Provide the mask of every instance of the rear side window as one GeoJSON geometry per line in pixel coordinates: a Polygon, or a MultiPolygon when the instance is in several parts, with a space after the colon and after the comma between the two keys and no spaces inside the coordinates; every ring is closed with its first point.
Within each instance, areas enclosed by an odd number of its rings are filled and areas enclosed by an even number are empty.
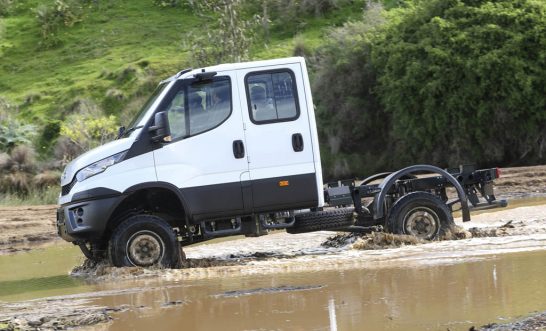
{"type": "Polygon", "coordinates": [[[288,70],[278,70],[280,71],[259,72],[249,73],[246,77],[246,90],[250,117],[253,123],[258,124],[272,123],[295,120],[299,117],[299,109],[297,101],[297,96],[295,80],[292,72],[288,70]]]}

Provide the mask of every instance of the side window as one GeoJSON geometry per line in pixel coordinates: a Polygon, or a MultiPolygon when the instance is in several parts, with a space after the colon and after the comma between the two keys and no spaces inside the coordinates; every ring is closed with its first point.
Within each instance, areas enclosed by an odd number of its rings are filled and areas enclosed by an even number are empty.
{"type": "Polygon", "coordinates": [[[182,138],[196,135],[216,127],[226,120],[231,115],[231,85],[228,77],[215,77],[213,81],[195,82],[190,84],[186,83],[180,85],[179,89],[171,100],[166,109],[168,113],[172,139],[182,138]]]}
{"type": "Polygon", "coordinates": [[[292,72],[287,70],[282,71],[249,73],[246,78],[246,87],[249,104],[249,111],[251,119],[254,123],[258,124],[278,122],[294,120],[299,117],[299,110],[297,102],[297,96],[294,77],[292,72]]]}

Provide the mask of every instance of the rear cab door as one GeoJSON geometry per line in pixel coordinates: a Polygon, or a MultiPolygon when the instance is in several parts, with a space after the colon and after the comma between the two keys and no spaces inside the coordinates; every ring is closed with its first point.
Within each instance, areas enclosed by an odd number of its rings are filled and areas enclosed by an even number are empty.
{"type": "Polygon", "coordinates": [[[313,110],[305,98],[311,94],[306,89],[308,84],[307,73],[303,62],[297,59],[290,63],[241,69],[237,70],[237,79],[241,105],[252,194],[253,212],[276,211],[316,207],[319,205],[318,188],[322,179],[320,171],[316,166],[318,147],[316,139],[312,139],[312,132],[316,133],[314,112],[311,119],[308,112],[313,110]]]}

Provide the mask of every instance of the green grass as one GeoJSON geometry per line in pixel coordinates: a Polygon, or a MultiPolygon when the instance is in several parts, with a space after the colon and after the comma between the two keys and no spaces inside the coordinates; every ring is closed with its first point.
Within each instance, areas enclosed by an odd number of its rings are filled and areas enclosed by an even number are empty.
{"type": "Polygon", "coordinates": [[[52,187],[45,189],[39,189],[35,188],[30,190],[29,194],[11,193],[0,193],[0,206],[10,206],[33,205],[37,205],[56,204],[59,196],[60,187],[52,187]]]}
{"type": "MultiPolygon", "coordinates": [[[[0,96],[20,106],[22,118],[32,121],[46,122],[52,118],[62,118],[64,108],[70,105],[76,98],[90,98],[101,101],[109,88],[119,89],[130,97],[139,86],[139,81],[149,76],[158,80],[189,65],[189,50],[184,48],[183,39],[191,32],[198,35],[207,33],[204,19],[196,16],[188,10],[180,8],[159,8],[150,0],[141,0],[100,2],[100,7],[86,7],[81,21],[72,27],[62,27],[59,33],[60,46],[50,49],[43,49],[40,45],[41,39],[34,11],[38,4],[49,1],[21,0],[15,13],[4,19],[5,37],[0,43],[0,96]],[[127,67],[137,68],[136,76],[120,82],[119,76],[127,67]],[[39,99],[33,103],[24,103],[29,95],[38,95],[39,99]]],[[[311,48],[319,45],[325,29],[341,24],[349,18],[360,16],[363,1],[356,3],[331,13],[325,17],[308,17],[300,33],[311,48]]],[[[273,32],[269,45],[259,44],[251,50],[252,57],[257,59],[272,58],[291,55],[293,47],[293,34],[273,32]]]]}

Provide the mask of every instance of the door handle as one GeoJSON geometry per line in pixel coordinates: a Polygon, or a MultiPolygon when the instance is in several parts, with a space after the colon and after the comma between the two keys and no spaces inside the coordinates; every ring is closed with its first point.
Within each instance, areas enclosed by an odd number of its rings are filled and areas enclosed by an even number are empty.
{"type": "Polygon", "coordinates": [[[240,140],[237,140],[233,141],[233,153],[235,158],[238,159],[243,158],[245,155],[244,145],[242,141],[240,140]]]}
{"type": "Polygon", "coordinates": [[[303,151],[304,147],[304,143],[302,135],[299,133],[297,133],[292,135],[292,143],[293,149],[295,152],[299,152],[303,151]]]}

